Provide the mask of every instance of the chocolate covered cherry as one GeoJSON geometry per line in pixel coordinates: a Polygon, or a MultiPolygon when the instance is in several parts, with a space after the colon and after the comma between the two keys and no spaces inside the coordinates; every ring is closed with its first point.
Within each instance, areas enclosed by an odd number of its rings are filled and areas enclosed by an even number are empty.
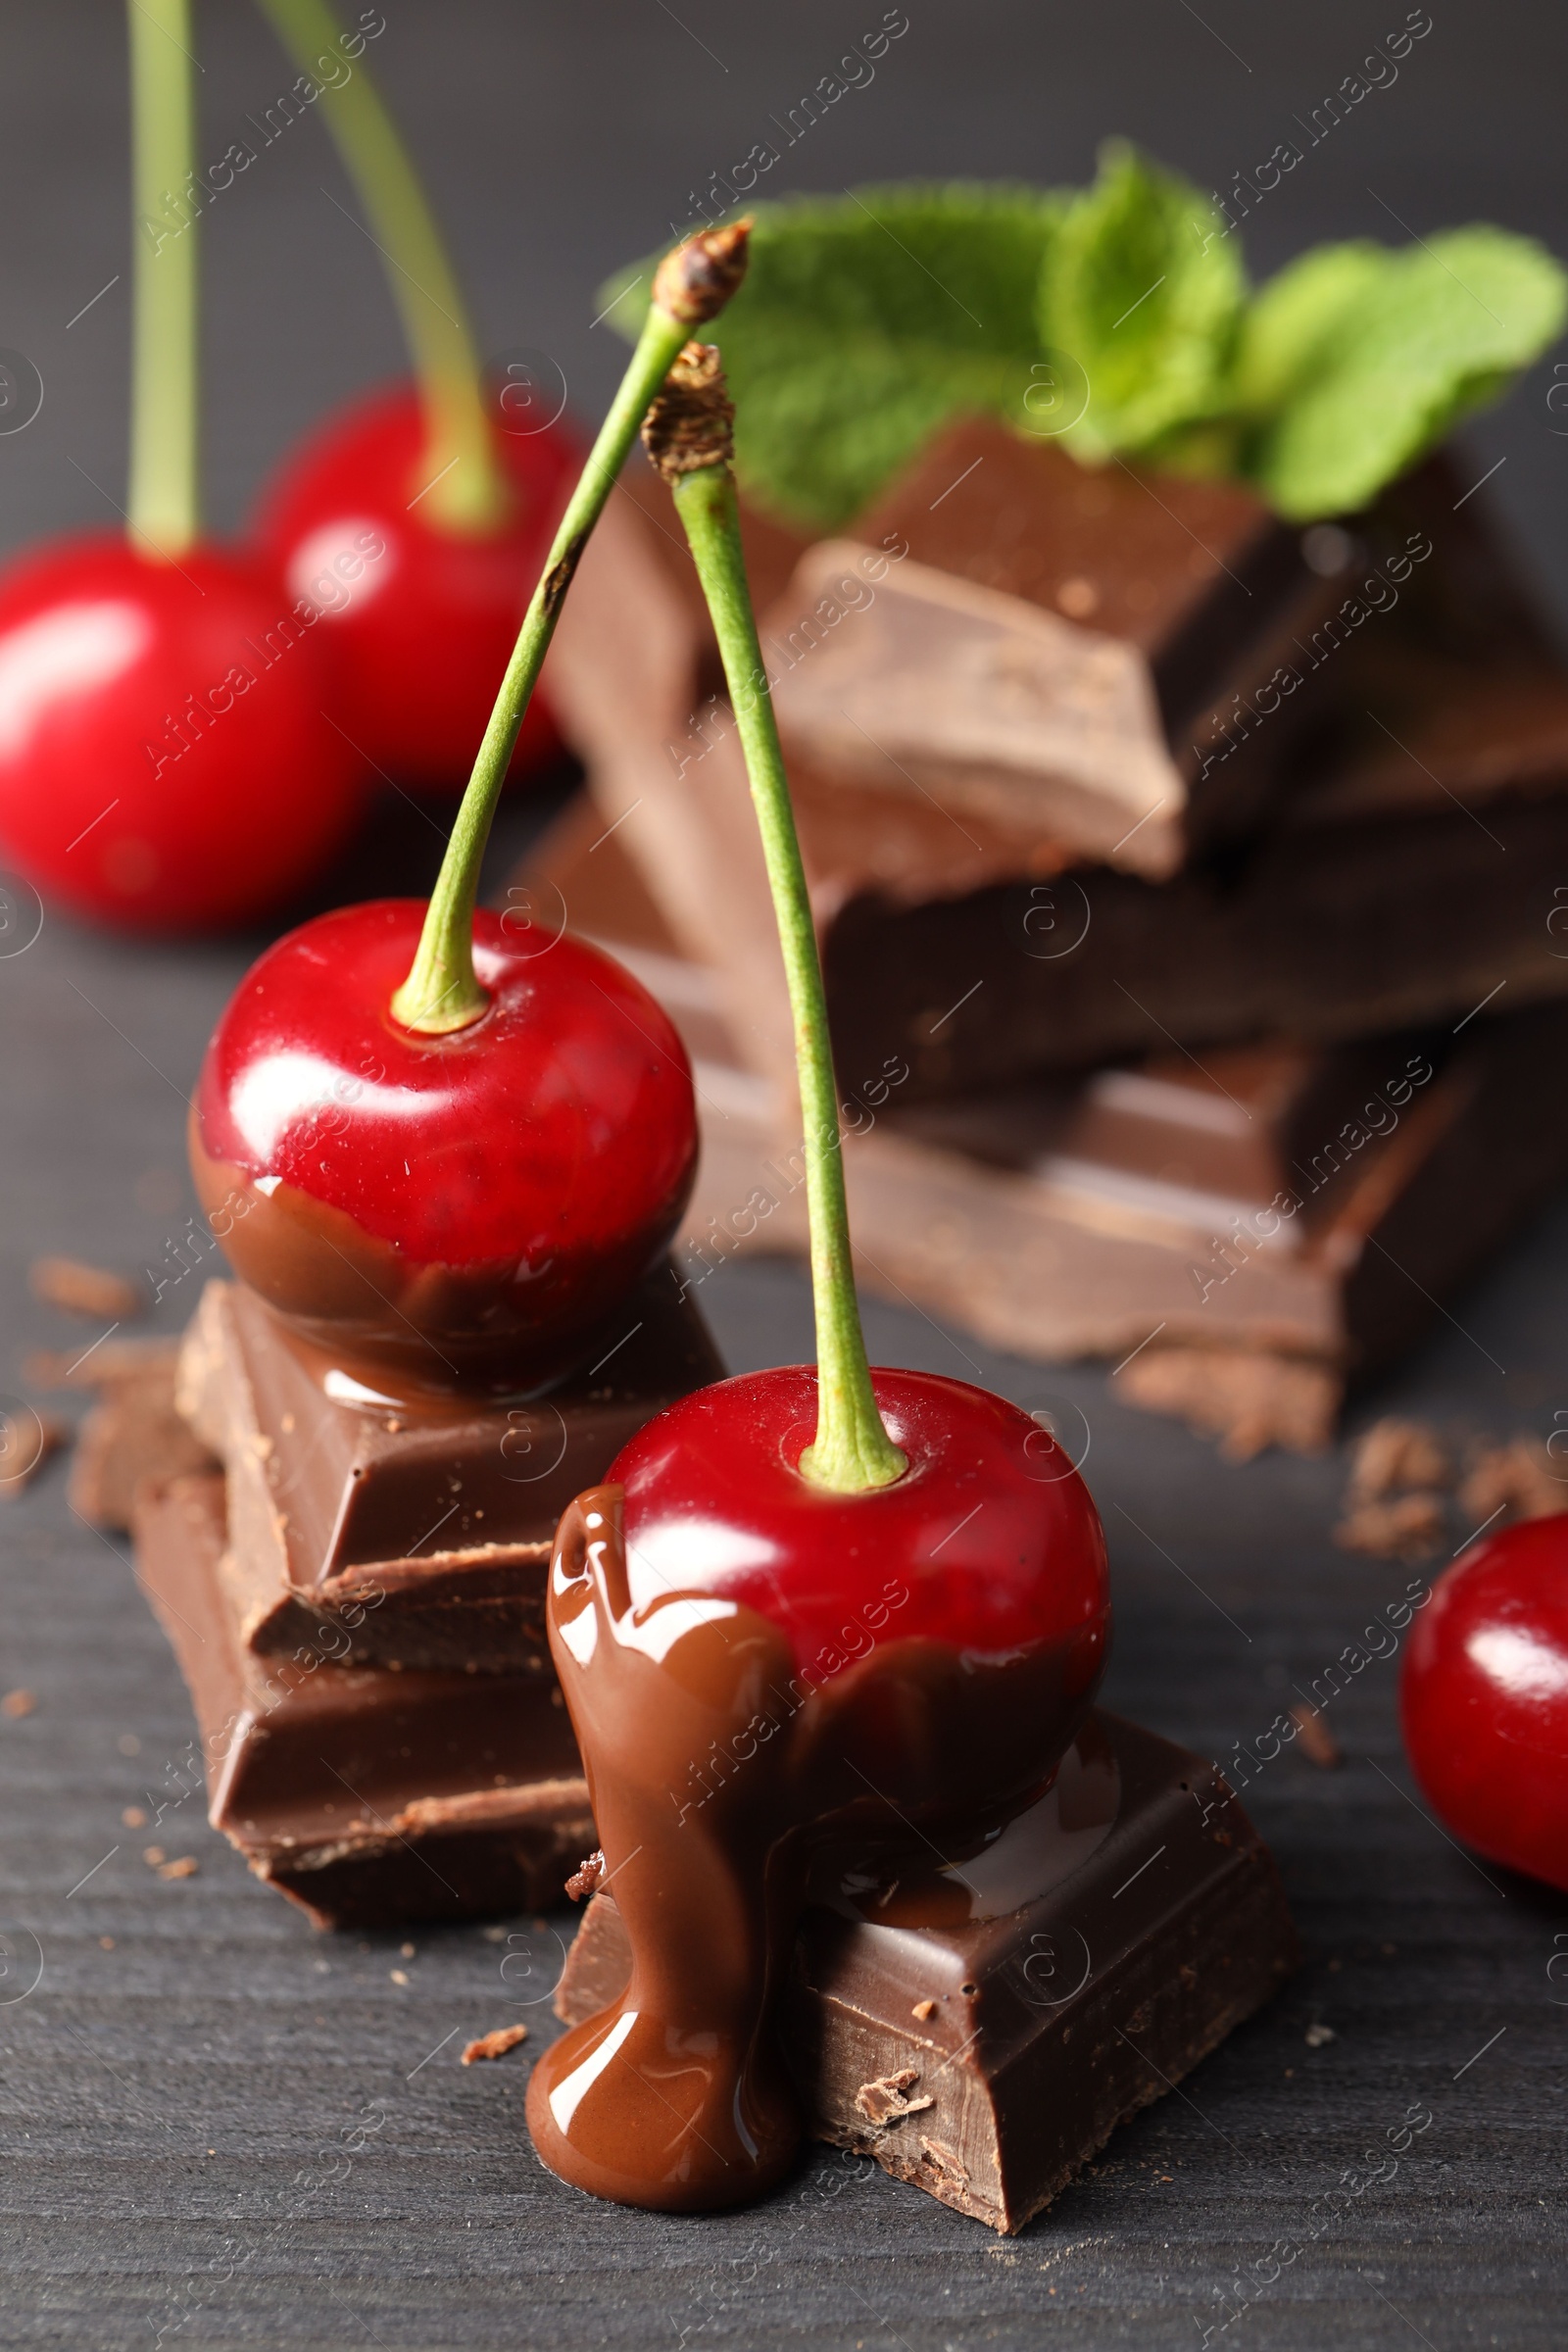
{"type": "Polygon", "coordinates": [[[190,1130],[197,1189],[236,1269],[294,1328],[381,1394],[478,1383],[500,1392],[535,1386],[581,1358],[606,1317],[666,1246],[685,1204],[695,1167],[696,1134],[689,1062],[659,1004],[621,966],[590,947],[483,910],[472,918],[472,969],[487,1007],[464,1028],[432,1036],[403,1025],[390,1004],[414,957],[426,909],[418,902],[385,901],[339,909],[310,922],[267,951],[236,991],[208,1047],[190,1130]]]}
{"type": "Polygon", "coordinates": [[[639,345],[551,543],[481,741],[430,903],[383,902],[342,909],[306,925],[264,955],[238,989],[210,1045],[192,1123],[191,1152],[200,1195],[237,1269],[287,1321],[378,1394],[471,1383],[505,1394],[540,1385],[590,1357],[602,1328],[607,1349],[626,1335],[624,1298],[670,1239],[691,1188],[697,1145],[690,1068],[678,1036],[656,1001],[622,967],[588,946],[475,907],[478,877],[491,819],[565,592],[645,411],[691,326],[720,310],[744,272],[747,228],[740,225],[692,237],[661,265],[639,345]]]}
{"type": "Polygon", "coordinates": [[[870,1376],[883,1426],[908,1465],[897,1480],[867,1493],[831,1492],[798,1466],[819,1419],[815,1369],[791,1367],[734,1379],[688,1396],[654,1419],[562,1521],[547,1600],[550,1645],[585,1762],[606,1873],[632,1945],[632,1977],[620,2001],[553,2044],[534,2068],[527,2119],[543,2160],[575,2184],[625,2203],[678,2211],[732,2204],[762,2193],[792,2161],[803,2129],[769,2019],[813,1854],[836,1840],[939,1850],[959,1863],[1046,1786],[1087,1711],[1105,1663],[1109,1610],[1103,1537],[1092,1499],[1064,1455],[1028,1415],[996,1396],[933,1374],[879,1369],[870,1376]]]}
{"type": "Polygon", "coordinates": [[[1505,1528],[1473,1547],[1439,1579],[1411,1635],[1401,1678],[1401,1722],[1407,1752],[1423,1792],[1447,1826],[1484,1855],[1568,1891],[1568,1515],[1559,1514],[1505,1528]]]}

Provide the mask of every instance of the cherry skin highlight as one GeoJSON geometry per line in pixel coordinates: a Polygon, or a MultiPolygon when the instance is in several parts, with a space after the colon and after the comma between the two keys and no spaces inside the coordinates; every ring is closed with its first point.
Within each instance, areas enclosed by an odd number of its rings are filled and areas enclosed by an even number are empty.
{"type": "Polygon", "coordinates": [[[190,1137],[198,1191],[236,1269],[297,1332],[385,1395],[476,1386],[501,1395],[538,1386],[583,1360],[670,1239],[688,1198],[698,1150],[690,1070],[679,1037],[655,1000],[611,956],[510,915],[475,914],[473,967],[491,1004],[471,1026],[440,1037],[415,1033],[394,1020],[389,1004],[412,963],[425,910],[418,901],[382,901],[339,909],[308,923],[268,950],[242,981],[213,1035],[201,1075],[190,1137]]]}
{"type": "Polygon", "coordinates": [[[1400,1680],[1401,1726],[1408,1756],[1424,1794],[1450,1831],[1490,1858],[1568,1891],[1568,1515],[1555,1515],[1507,1527],[1474,1546],[1439,1579],[1411,1636],[1400,1680]]]}
{"type": "Polygon", "coordinates": [[[0,854],[52,905],[135,929],[175,931],[225,926],[267,911],[310,879],[344,839],[364,801],[364,762],[319,715],[327,678],[314,608],[300,604],[260,561],[198,544],[172,563],[150,559],[120,535],[98,534],[51,543],[20,558],[0,573],[0,854]]]}
{"type": "MultiPolygon", "coordinates": [[[[371,761],[398,782],[461,789],[468,774],[526,609],[580,465],[582,449],[569,429],[555,423],[520,437],[498,429],[494,441],[511,508],[496,530],[482,533],[446,529],[430,507],[426,425],[416,390],[401,386],[349,406],[300,445],[263,493],[253,528],[294,594],[317,598],[326,609],[321,634],[335,661],[327,712],[371,761]]],[[[522,725],[510,772],[526,774],[560,752],[560,740],[546,703],[536,692],[522,725]]]]}
{"type": "Polygon", "coordinates": [[[771,2018],[814,1859],[848,1847],[961,1863],[1047,1787],[1090,1706],[1106,1658],[1109,1609],[1103,1538],[1095,1506],[1068,1460],[1029,1416],[996,1396],[937,1375],[883,1370],[870,1375],[885,1425],[910,1465],[895,1484],[852,1496],[813,1488],[795,1467],[816,1425],[816,1372],[794,1367],[738,1378],[694,1394],[659,1414],[620,1453],[606,1484],[571,1504],[559,1529],[547,1607],[551,1648],[584,1760],[609,1886],[626,1926],[633,1967],[624,1996],[544,2052],[528,2085],[527,2119],[542,2160],[581,2188],[629,2204],[681,2212],[734,2205],[766,2192],[793,2162],[803,2125],[771,2018]]]}

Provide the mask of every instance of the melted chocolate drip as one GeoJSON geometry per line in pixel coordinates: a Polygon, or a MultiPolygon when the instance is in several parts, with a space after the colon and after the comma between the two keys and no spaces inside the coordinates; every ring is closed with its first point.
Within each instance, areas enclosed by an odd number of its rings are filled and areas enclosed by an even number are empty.
{"type": "Polygon", "coordinates": [[[584,1759],[606,1861],[601,1884],[613,1891],[632,1952],[630,1981],[620,1998],[544,2053],[529,2084],[528,2121],[543,2161],[575,2185],[624,2203],[679,2212],[734,2205],[764,2193],[792,2163],[804,2125],[774,2031],[773,2007],[813,1873],[887,1857],[888,1877],[940,1860],[956,1869],[1047,1785],[1093,1696],[1066,1650],[1038,1646],[1000,1660],[974,1657],[927,1637],[886,1640],[822,1685],[801,1675],[786,1636],[756,1610],[695,1586],[632,1608],[618,1486],[591,1489],[566,1510],[558,1536],[549,1605],[551,1645],[584,1759]]]}

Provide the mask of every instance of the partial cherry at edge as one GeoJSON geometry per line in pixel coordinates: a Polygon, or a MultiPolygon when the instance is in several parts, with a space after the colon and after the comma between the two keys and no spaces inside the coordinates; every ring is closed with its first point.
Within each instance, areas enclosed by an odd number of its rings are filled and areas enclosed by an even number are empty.
{"type": "MultiPolygon", "coordinates": [[[[322,628],[336,661],[329,713],[369,760],[397,782],[461,790],[468,775],[520,624],[580,465],[583,449],[570,429],[557,423],[520,437],[497,428],[494,442],[513,507],[499,530],[486,534],[451,531],[434,519],[423,415],[415,389],[404,385],[357,401],[330,417],[292,452],[261,495],[252,527],[293,590],[328,606],[322,628]]],[[[547,703],[535,693],[510,769],[514,777],[544,766],[562,748],[547,703]]]]}
{"type": "Polygon", "coordinates": [[[179,931],[227,926],[268,911],[312,879],[347,836],[364,801],[364,763],[320,716],[327,671],[314,628],[263,560],[200,543],[172,562],[149,558],[121,535],[94,534],[49,543],[15,560],[0,574],[0,855],[52,905],[137,930],[179,931]]]}
{"type": "Polygon", "coordinates": [[[1412,1769],[1425,1795],[1447,1828],[1488,1858],[1568,1891],[1568,1515],[1557,1514],[1506,1527],[1475,1545],[1439,1579],[1412,1629],[1400,1682],[1401,1729],[1412,1769]]]}
{"type": "Polygon", "coordinates": [[[414,1033],[393,1018],[389,1002],[412,964],[425,909],[417,901],[377,901],[321,915],[269,948],[240,984],[214,1032],[199,1082],[190,1148],[199,1194],[236,1269],[295,1331],[379,1394],[410,1395],[467,1387],[513,1396],[561,1375],[626,1334],[613,1324],[623,1299],[668,1247],[696,1172],[697,1132],[689,1061],[667,1015],[627,971],[594,948],[484,909],[474,916],[474,966],[492,1004],[472,1026],[441,1037],[414,1033]]]}

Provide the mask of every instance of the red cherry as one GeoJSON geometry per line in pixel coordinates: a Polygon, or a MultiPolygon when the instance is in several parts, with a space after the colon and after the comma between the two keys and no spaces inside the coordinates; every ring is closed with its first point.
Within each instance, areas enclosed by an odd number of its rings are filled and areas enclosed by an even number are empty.
{"type": "Polygon", "coordinates": [[[345,835],[362,802],[364,763],[320,717],[326,670],[313,623],[261,562],[199,544],[171,563],[142,557],[124,538],[103,534],[53,543],[24,556],[0,574],[0,845],[44,900],[140,929],[185,929],[238,922],[276,904],[312,876],[345,835]]]}
{"type": "Polygon", "coordinates": [[[623,1998],[545,2051],[530,2081],[527,2117],[542,2158],[574,2184],[627,2203],[681,2211],[726,2205],[760,2195],[790,2164],[802,2130],[768,2016],[815,1852],[837,1840],[963,1859],[1048,1782],[1088,1708],[1103,1667],[1109,1627],[1105,1551],[1098,1513],[1068,1459],[1025,1412],[980,1390],[932,1374],[880,1370],[870,1376],[883,1422],[909,1464],[896,1483],[851,1495],[815,1488],[795,1467],[816,1425],[816,1372],[794,1367],[742,1377],[699,1392],[661,1413],[621,1451],[607,1486],[579,1498],[562,1520],[548,1604],[551,1647],[585,1762],[607,1874],[633,1946],[632,1978],[623,1998]]]}
{"type": "Polygon", "coordinates": [[[1406,1749],[1420,1786],[1437,1813],[1457,1836],[1495,1861],[1568,1891],[1568,1515],[1555,1515],[1508,1527],[1476,1545],[1439,1579],[1412,1633],[1401,1677],[1401,1721],[1406,1749]]]}
{"type": "Polygon", "coordinates": [[[759,1612],[788,1636],[799,1668],[819,1675],[836,1671],[823,1657],[845,1648],[845,1632],[907,1571],[910,1595],[894,1610],[899,1637],[932,1639],[975,1658],[1003,1656],[1031,1643],[1075,1648],[1085,1686],[1099,1678],[1107,1608],[1103,1534],[1089,1493],[1061,1448],[1026,1412],[990,1393],[936,1374],[880,1370],[871,1377],[885,1425],[910,1465],[896,1484],[849,1495],[812,1485],[796,1467],[816,1427],[817,1377],[814,1367],[789,1367],[742,1376],[693,1393],[647,1423],[606,1476],[623,1487],[633,1608],[653,1607],[665,1590],[711,1593],[759,1612]]]}
{"type": "MultiPolygon", "coordinates": [[[[414,388],[401,386],[346,407],[299,447],[263,493],[254,527],[294,593],[327,606],[323,634],[337,661],[327,710],[367,757],[398,781],[461,788],[468,774],[521,621],[581,462],[582,449],[571,431],[556,423],[520,438],[498,429],[494,443],[514,508],[499,530],[484,535],[442,528],[428,504],[429,468],[424,416],[414,388]]],[[[561,748],[554,723],[536,693],[514,753],[513,774],[539,766],[561,748]]]]}
{"type": "Polygon", "coordinates": [[[690,1192],[697,1147],[691,1076],[684,1049],[662,1009],[621,966],[593,948],[488,911],[474,916],[474,968],[491,1007],[469,1027],[438,1037],[409,1031],[388,1007],[413,959],[425,910],[420,902],[382,901],[343,908],[312,920],[268,950],[241,983],[209,1044],[192,1123],[192,1157],[200,1194],[237,1270],[296,1330],[345,1362],[374,1365],[378,1391],[476,1382],[511,1392],[554,1376],[584,1357],[602,1325],[667,1245],[690,1192]]]}

